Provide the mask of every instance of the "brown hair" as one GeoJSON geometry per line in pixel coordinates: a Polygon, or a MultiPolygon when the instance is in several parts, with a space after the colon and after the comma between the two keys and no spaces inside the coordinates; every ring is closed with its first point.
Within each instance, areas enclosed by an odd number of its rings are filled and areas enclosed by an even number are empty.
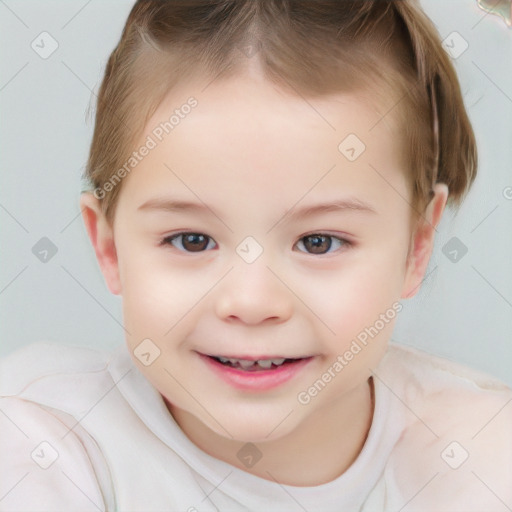
{"type": "MultiPolygon", "coordinates": [[[[391,114],[396,117],[398,135],[402,141],[403,161],[410,173],[413,209],[426,207],[432,196],[432,187],[437,182],[445,183],[449,189],[448,204],[459,206],[476,176],[477,160],[476,145],[472,128],[466,112],[456,72],[434,26],[414,0],[138,0],[132,8],[117,46],[110,56],[98,96],[95,126],[89,157],[84,175],[93,189],[101,189],[129,157],[147,122],[167,93],[178,83],[194,76],[217,78],[231,76],[242,71],[249,59],[243,50],[251,45],[258,50],[255,54],[267,79],[292,92],[312,97],[364,89],[392,102],[391,114]]],[[[109,222],[113,222],[116,201],[121,188],[120,184],[101,197],[101,207],[109,222]]]]}

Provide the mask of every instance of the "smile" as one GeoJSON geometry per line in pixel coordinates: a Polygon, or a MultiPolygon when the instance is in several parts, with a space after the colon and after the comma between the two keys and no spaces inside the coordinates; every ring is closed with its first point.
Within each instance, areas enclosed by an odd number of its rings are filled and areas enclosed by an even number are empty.
{"type": "Polygon", "coordinates": [[[250,359],[208,355],[199,353],[200,357],[215,376],[219,377],[225,382],[238,389],[249,391],[262,391],[274,388],[288,381],[298,374],[316,358],[314,356],[295,358],[271,357],[273,358],[252,358],[250,359]]]}
{"type": "Polygon", "coordinates": [[[298,360],[300,359],[284,358],[275,358],[251,360],[247,359],[230,358],[219,356],[211,356],[224,365],[242,369],[246,371],[258,371],[272,369],[298,360]]]}

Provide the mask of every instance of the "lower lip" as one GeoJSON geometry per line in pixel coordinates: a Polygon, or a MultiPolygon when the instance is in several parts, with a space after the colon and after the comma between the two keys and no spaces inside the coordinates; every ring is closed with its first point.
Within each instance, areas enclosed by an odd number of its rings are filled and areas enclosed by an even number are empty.
{"type": "Polygon", "coordinates": [[[206,355],[199,354],[206,363],[219,377],[232,386],[238,389],[249,391],[263,391],[278,387],[293,378],[313,360],[313,357],[305,358],[293,363],[288,363],[274,369],[253,371],[246,371],[225,365],[206,355]]]}

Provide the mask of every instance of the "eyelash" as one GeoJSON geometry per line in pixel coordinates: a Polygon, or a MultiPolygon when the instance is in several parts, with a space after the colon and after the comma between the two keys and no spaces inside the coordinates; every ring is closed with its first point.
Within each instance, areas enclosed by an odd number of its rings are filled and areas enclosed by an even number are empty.
{"type": "MultiPolygon", "coordinates": [[[[314,232],[307,235],[302,236],[297,243],[301,242],[305,239],[316,236],[325,237],[336,240],[341,242],[341,248],[345,247],[347,249],[352,247],[353,243],[346,239],[325,233],[319,232],[314,232]]],[[[200,235],[204,236],[210,240],[214,240],[212,238],[199,232],[180,232],[173,235],[168,236],[162,239],[159,244],[161,246],[171,246],[177,248],[171,243],[175,240],[185,235],[193,234],[194,235],[200,235]]],[[[319,254],[312,253],[305,251],[299,251],[307,254],[319,256],[324,256],[338,251],[329,251],[325,253],[319,254]]],[[[188,251],[183,249],[177,249],[181,252],[190,254],[199,253],[205,252],[207,249],[200,251],[188,251]]]]}

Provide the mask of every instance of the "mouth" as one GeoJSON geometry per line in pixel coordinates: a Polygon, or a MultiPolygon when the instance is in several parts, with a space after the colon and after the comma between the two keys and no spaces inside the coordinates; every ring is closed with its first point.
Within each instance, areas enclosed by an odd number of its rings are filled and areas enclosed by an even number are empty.
{"type": "Polygon", "coordinates": [[[262,357],[246,356],[243,358],[220,356],[209,355],[205,354],[209,358],[214,360],[224,366],[248,372],[253,372],[273,370],[298,363],[300,361],[312,358],[310,357],[305,357],[289,358],[272,356],[274,357],[262,357]]]}
{"type": "Polygon", "coordinates": [[[213,355],[198,353],[206,368],[216,376],[235,389],[245,392],[266,392],[279,387],[292,380],[298,378],[313,363],[317,356],[296,357],[292,358],[275,356],[252,356],[244,355],[240,357],[213,355]]]}

